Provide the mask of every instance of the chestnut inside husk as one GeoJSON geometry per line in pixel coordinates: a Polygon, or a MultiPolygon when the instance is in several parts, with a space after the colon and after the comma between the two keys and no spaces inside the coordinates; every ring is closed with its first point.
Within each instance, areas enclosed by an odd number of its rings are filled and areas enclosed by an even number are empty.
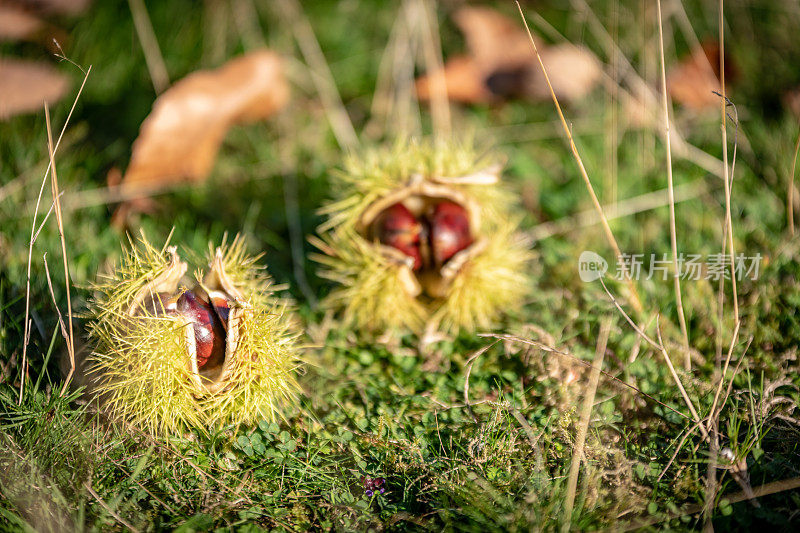
{"type": "Polygon", "coordinates": [[[209,274],[189,288],[182,282],[187,266],[179,258],[175,249],[170,248],[171,260],[169,267],[162,274],[142,288],[134,299],[129,311],[132,317],[141,316],[175,316],[184,320],[184,335],[188,367],[195,382],[209,392],[214,392],[224,387],[228,371],[234,358],[239,336],[238,324],[246,307],[242,302],[242,295],[234,286],[225,272],[220,254],[214,257],[209,274]]]}
{"type": "Polygon", "coordinates": [[[408,292],[415,296],[423,296],[433,299],[445,297],[451,280],[463,266],[468,259],[481,251],[485,246],[485,242],[478,234],[480,216],[477,208],[469,198],[448,186],[422,181],[418,181],[375,202],[366,209],[360,219],[359,230],[364,237],[374,243],[388,259],[395,261],[405,267],[403,278],[408,292]]]}

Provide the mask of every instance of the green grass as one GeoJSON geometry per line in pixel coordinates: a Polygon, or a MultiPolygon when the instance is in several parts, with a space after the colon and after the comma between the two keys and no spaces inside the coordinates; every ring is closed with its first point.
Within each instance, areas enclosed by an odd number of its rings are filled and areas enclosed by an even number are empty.
{"type": "MultiPolygon", "coordinates": [[[[251,252],[261,251],[276,282],[289,284],[313,348],[306,351],[301,404],[283,422],[154,440],[135,429],[108,424],[76,391],[61,395],[64,344],[54,308],[67,309],[59,239],[53,217],[40,234],[32,254],[30,368],[22,400],[18,403],[24,325],[26,267],[33,209],[48,157],[43,113],[18,117],[0,125],[0,520],[6,530],[118,529],[202,531],[225,527],[243,531],[324,529],[549,530],[560,528],[587,369],[570,357],[515,343],[498,343],[468,364],[469,357],[492,340],[467,333],[424,347],[411,334],[383,343],[337,328],[314,303],[333,289],[309,260],[293,265],[290,221],[308,236],[322,221],[316,210],[329,199],[328,175],[344,158],[325,122],[316,93],[295,86],[292,104],[280,120],[236,128],[228,135],[211,178],[205,185],[180,188],[159,196],[157,212],[141,217],[141,226],[156,244],[174,230],[172,241],[199,254],[225,234],[242,233],[251,252]],[[367,497],[361,477],[385,477],[387,492],[367,497]],[[57,302],[51,300],[41,260],[46,252],[57,302]],[[286,197],[297,201],[297,214],[286,208],[286,197]],[[464,405],[468,369],[470,405],[464,405]]],[[[732,205],[736,251],[764,256],[759,279],[739,284],[742,326],[732,368],[747,349],[719,418],[720,445],[746,458],[752,487],[800,475],[797,414],[800,289],[800,248],[786,228],[785,191],[798,132],[797,121],[779,106],[779,93],[800,81],[794,44],[800,19],[768,1],[726,5],[727,43],[743,74],[730,93],[741,119],[732,205]]],[[[577,256],[586,248],[612,259],[599,225],[574,228],[534,243],[533,298],[496,331],[549,344],[591,362],[603,322],[612,324],[603,370],[639,389],[639,393],[601,374],[585,448],[571,525],[580,530],[643,525],[654,528],[702,529],[709,447],[696,432],[682,444],[671,467],[659,478],[689,427],[688,411],[659,353],[641,342],[598,284],[579,281],[577,256]]],[[[70,208],[78,192],[105,186],[107,171],[127,165],[131,145],[155,97],[126,2],[96,2],[84,17],[54,20],[69,30],[66,56],[92,71],[57,155],[74,309],[82,314],[95,276],[119,260],[126,237],[109,226],[113,204],[70,208]]],[[[552,103],[513,102],[505,106],[454,109],[455,125],[495,145],[508,162],[505,177],[526,206],[525,230],[592,208],[573,159],[563,142],[552,103]]],[[[659,131],[631,130],[610,135],[618,107],[601,90],[565,111],[601,203],[630,198],[666,187],[665,156],[659,131]],[[617,161],[616,177],[608,173],[613,154],[617,161]]],[[[304,5],[357,132],[366,126],[380,58],[397,13],[392,5],[357,0],[304,5]]],[[[221,44],[208,39],[212,16],[193,1],[148,2],[149,13],[172,81],[198,68],[209,68],[247,48],[232,19],[221,44]]],[[[715,391],[714,359],[720,334],[724,355],[734,326],[729,299],[721,324],[716,309],[717,284],[702,280],[682,284],[690,340],[697,353],[691,374],[678,373],[701,417],[709,414],[715,391]]],[[[674,158],[675,184],[703,183],[706,191],[676,206],[679,250],[704,255],[720,252],[725,199],[721,181],[687,161],[674,158]]],[[[759,508],[730,499],[741,490],[728,472],[716,470],[722,485],[708,516],[719,531],[767,523],[778,529],[796,528],[800,495],[796,489],[762,497],[759,508]]],[[[656,84],[657,45],[643,42],[643,27],[655,28],[654,12],[644,25],[641,1],[592,5],[627,57],[656,84]]],[[[669,254],[669,213],[665,206],[610,222],[623,252],[669,254]]],[[[646,312],[639,320],[654,337],[656,316],[678,367],[680,336],[671,282],[643,280],[637,284],[646,312]]],[[[546,2],[535,8],[569,38],[602,54],[602,43],[579,12],[546,2]]],[[[688,141],[714,155],[721,156],[718,114],[700,118],[676,107],[675,122],[688,141]]],[[[265,41],[286,54],[301,57],[279,12],[257,1],[265,41]]],[[[716,2],[686,5],[700,38],[716,35],[716,2]]],[[[438,7],[445,55],[463,50],[463,40],[447,17],[451,4],[438,7]]],[[[37,45],[2,43],[0,53],[52,61],[37,45]]],[[[669,63],[690,46],[675,23],[667,27],[669,63]]],[[[53,109],[54,130],[61,128],[72,100],[68,97],[53,109]]],[[[70,63],[59,64],[77,89],[81,74],[70,63]]],[[[614,282],[608,288],[623,296],[624,284],[614,282]]],[[[430,132],[430,116],[423,108],[423,128],[430,132]]],[[[51,205],[47,185],[42,212],[51,205]]],[[[315,250],[304,240],[302,257],[315,250]]],[[[499,7],[514,17],[513,4],[499,7]]],[[[390,141],[394,131],[374,135],[390,141]]]]}

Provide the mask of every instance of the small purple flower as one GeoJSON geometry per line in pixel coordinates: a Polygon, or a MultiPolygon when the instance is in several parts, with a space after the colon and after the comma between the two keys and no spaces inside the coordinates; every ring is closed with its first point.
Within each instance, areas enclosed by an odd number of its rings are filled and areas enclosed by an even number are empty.
{"type": "Polygon", "coordinates": [[[376,491],[381,494],[385,493],[386,490],[385,485],[385,478],[373,478],[366,476],[362,476],[361,481],[365,489],[365,493],[368,497],[372,497],[376,491]]]}

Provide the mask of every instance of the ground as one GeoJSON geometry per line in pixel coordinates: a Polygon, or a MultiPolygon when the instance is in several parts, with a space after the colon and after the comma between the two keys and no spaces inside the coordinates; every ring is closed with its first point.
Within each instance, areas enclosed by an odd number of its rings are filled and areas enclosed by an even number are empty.
{"type": "MultiPolygon", "coordinates": [[[[565,523],[565,500],[576,497],[570,523],[575,530],[615,528],[742,529],[765,523],[780,531],[798,527],[800,461],[797,416],[800,285],[800,245],[788,228],[786,202],[799,126],[780,96],[800,83],[796,38],[800,16],[793,8],[755,0],[725,6],[726,49],[740,72],[729,87],[728,162],[737,148],[730,205],[735,252],[762,258],[757,279],[742,279],[737,286],[741,324],[722,386],[719,378],[736,326],[729,282],[719,309],[718,282],[702,278],[681,284],[692,368],[687,372],[672,282],[655,277],[636,282],[643,311],[633,309],[627,284],[608,278],[608,291],[657,344],[659,332],[676,372],[674,377],[660,349],[643,341],[598,282],[581,282],[577,265],[581,251],[596,251],[617,268],[601,225],[578,215],[594,208],[551,101],[452,107],[453,129],[489,143],[508,160],[503,176],[525,211],[522,228],[533,236],[532,294],[521,311],[509,314],[492,332],[511,336],[500,342],[468,332],[425,345],[412,333],[383,340],[343,329],[316,304],[333,288],[307,257],[315,248],[305,240],[323,220],[316,209],[331,196],[327,176],[342,163],[341,149],[281,7],[292,3],[174,1],[146,6],[171,80],[258,46],[259,39],[292,58],[293,102],[279,118],[231,130],[207,184],[174,188],[156,197],[156,208],[133,221],[154,241],[167,239],[197,253],[226,234],[241,233],[251,251],[266,251],[265,262],[278,282],[288,284],[306,331],[301,401],[280,422],[154,439],[132,428],[110,424],[86,405],[79,389],[62,393],[62,341],[56,309],[67,309],[58,228],[51,216],[32,249],[30,367],[19,399],[31,220],[48,157],[44,113],[19,116],[0,124],[0,513],[7,529],[266,530],[509,530],[556,529],[565,523]],[[596,384],[576,494],[567,481],[582,425],[583,400],[596,384]],[[718,405],[708,441],[698,429],[677,381],[702,420],[718,405]],[[748,477],[752,490],[783,480],[753,506],[742,494],[748,477]],[[46,252],[55,298],[51,298],[41,258],[46,252]],[[603,374],[590,373],[597,352],[603,354],[603,374]],[[367,491],[380,478],[386,491],[367,491]],[[240,15],[253,7],[257,18],[240,15]]],[[[593,50],[609,67],[613,83],[564,108],[578,151],[623,253],[663,256],[671,253],[665,153],[661,127],[628,127],[616,85],[624,76],[622,60],[610,54],[606,32],[644,81],[657,88],[660,74],[655,10],[639,2],[593,2],[591,10],[576,0],[568,10],[560,2],[537,2],[523,7],[542,42],[557,42],[559,35],[593,50]],[[660,190],[653,207],[646,194],[660,190]]],[[[118,261],[128,238],[109,223],[115,206],[104,193],[108,171],[125,168],[140,125],[156,98],[127,2],[97,2],[82,15],[52,19],[67,30],[63,54],[91,72],[56,156],[77,332],[97,273],[118,261]]],[[[303,5],[348,114],[366,146],[401,135],[370,113],[382,55],[399,12],[397,4],[350,0],[303,5]]],[[[722,251],[725,209],[719,108],[704,114],[675,105],[673,134],[712,157],[713,165],[698,166],[697,153],[672,149],[679,251],[708,257],[722,251]]],[[[666,62],[674,65],[691,47],[685,20],[702,39],[718,36],[718,3],[688,4],[686,18],[670,4],[665,22],[666,62]]],[[[449,18],[460,2],[436,5],[444,56],[463,51],[463,39],[449,18]]],[[[0,52],[57,63],[39,44],[2,43],[0,52]]],[[[53,109],[53,129],[59,132],[73,101],[69,95],[53,109]]],[[[57,67],[71,76],[73,95],[84,75],[67,61],[57,67]]],[[[433,131],[428,107],[422,105],[420,132],[433,131]]],[[[514,4],[498,2],[497,9],[518,18],[514,4]]]]}

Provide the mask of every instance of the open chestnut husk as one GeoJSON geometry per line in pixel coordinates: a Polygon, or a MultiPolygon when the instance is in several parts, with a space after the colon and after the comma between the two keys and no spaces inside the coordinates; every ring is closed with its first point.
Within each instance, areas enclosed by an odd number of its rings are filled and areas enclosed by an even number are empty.
{"type": "Polygon", "coordinates": [[[255,259],[245,253],[242,241],[236,238],[231,245],[209,250],[207,274],[199,272],[193,281],[186,278],[187,264],[181,260],[175,247],[156,249],[143,239],[140,247],[134,247],[110,277],[95,284],[96,297],[90,306],[89,338],[95,349],[89,357],[95,379],[94,391],[112,416],[159,434],[194,428],[204,429],[225,424],[249,423],[262,419],[275,419],[281,407],[293,399],[297,389],[294,373],[297,357],[295,322],[284,301],[274,295],[269,279],[255,264],[255,259]]]}
{"type": "Polygon", "coordinates": [[[524,297],[527,284],[526,265],[532,255],[522,239],[517,236],[513,197],[499,184],[500,164],[481,155],[470,145],[402,141],[393,146],[371,150],[349,157],[343,172],[334,176],[334,189],[341,195],[321,211],[330,218],[320,227],[321,238],[313,240],[324,253],[315,257],[325,266],[320,274],[340,284],[325,301],[326,306],[343,310],[345,320],[365,329],[378,330],[394,327],[421,328],[433,322],[444,330],[472,329],[490,326],[502,313],[519,305],[524,297]]]}

